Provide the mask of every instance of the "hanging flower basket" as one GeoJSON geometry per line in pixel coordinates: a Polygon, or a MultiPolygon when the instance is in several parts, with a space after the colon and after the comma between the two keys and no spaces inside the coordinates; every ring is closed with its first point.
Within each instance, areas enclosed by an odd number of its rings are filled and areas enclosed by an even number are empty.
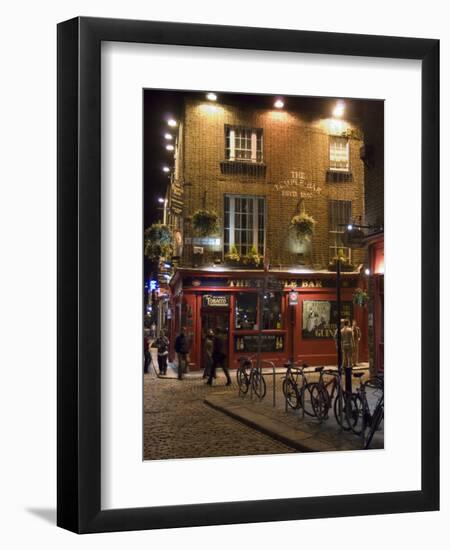
{"type": "Polygon", "coordinates": [[[316,223],[313,217],[305,212],[300,212],[302,213],[297,214],[291,219],[290,226],[293,230],[299,240],[310,240],[313,234],[316,223]]]}
{"type": "Polygon", "coordinates": [[[337,271],[337,266],[339,260],[340,262],[340,270],[343,272],[350,272],[354,271],[354,265],[350,263],[349,259],[345,255],[341,249],[337,256],[333,257],[332,261],[328,264],[328,270],[333,272],[337,271]]]}
{"type": "Polygon", "coordinates": [[[353,294],[353,303],[358,306],[362,307],[366,306],[369,300],[369,296],[366,291],[358,287],[359,288],[356,288],[353,294]]]}
{"type": "Polygon", "coordinates": [[[162,257],[167,257],[171,255],[172,251],[172,234],[168,226],[160,223],[154,223],[144,231],[144,254],[151,260],[156,260],[162,257]]]}
{"type": "Polygon", "coordinates": [[[258,268],[263,262],[263,256],[258,253],[256,247],[254,246],[253,245],[248,254],[243,257],[242,260],[244,264],[245,265],[249,267],[254,267],[258,268]]]}
{"type": "Polygon", "coordinates": [[[216,233],[219,229],[218,216],[216,212],[203,209],[200,209],[195,212],[192,217],[192,225],[195,232],[198,236],[204,237],[212,235],[216,233]]]}

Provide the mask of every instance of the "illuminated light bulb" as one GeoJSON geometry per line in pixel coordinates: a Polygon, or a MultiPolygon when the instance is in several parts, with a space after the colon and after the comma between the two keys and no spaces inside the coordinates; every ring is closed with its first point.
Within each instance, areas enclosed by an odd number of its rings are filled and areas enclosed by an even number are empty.
{"type": "Polygon", "coordinates": [[[170,144],[166,145],[166,150],[171,151],[175,150],[174,149],[174,146],[170,144]]]}
{"type": "Polygon", "coordinates": [[[333,110],[333,116],[338,117],[342,117],[344,113],[345,109],[345,106],[343,102],[342,101],[338,101],[333,110]]]}
{"type": "Polygon", "coordinates": [[[210,92],[206,94],[206,98],[210,101],[216,101],[217,99],[217,95],[214,93],[210,92]]]}
{"type": "Polygon", "coordinates": [[[176,120],[173,119],[169,119],[167,122],[167,124],[171,127],[175,127],[177,124],[176,120]]]}
{"type": "Polygon", "coordinates": [[[283,100],[279,99],[277,99],[274,103],[274,107],[278,109],[282,109],[284,107],[284,103],[283,100]]]}
{"type": "Polygon", "coordinates": [[[173,136],[171,134],[167,133],[165,133],[164,136],[165,139],[168,140],[172,140],[173,138],[173,136]]]}

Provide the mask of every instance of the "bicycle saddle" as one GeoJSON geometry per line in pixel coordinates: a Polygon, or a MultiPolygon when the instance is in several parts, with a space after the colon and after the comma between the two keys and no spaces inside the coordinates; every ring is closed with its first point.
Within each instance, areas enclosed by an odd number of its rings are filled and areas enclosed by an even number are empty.
{"type": "Polygon", "coordinates": [[[360,378],[364,376],[364,373],[362,372],[356,372],[358,373],[353,373],[353,377],[356,378],[360,378]]]}
{"type": "Polygon", "coordinates": [[[317,367],[313,370],[316,372],[320,372],[325,368],[322,366],[318,366],[320,367],[317,367]]]}

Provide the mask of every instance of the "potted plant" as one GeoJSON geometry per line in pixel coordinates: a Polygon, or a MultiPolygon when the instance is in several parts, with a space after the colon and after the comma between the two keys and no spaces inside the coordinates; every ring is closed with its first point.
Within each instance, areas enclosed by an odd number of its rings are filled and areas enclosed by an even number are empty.
{"type": "Polygon", "coordinates": [[[249,267],[258,267],[262,264],[263,258],[263,256],[259,254],[255,246],[252,246],[249,252],[243,259],[244,264],[249,267]]]}
{"type": "Polygon", "coordinates": [[[144,254],[151,260],[156,260],[170,256],[172,252],[172,234],[170,229],[168,226],[161,223],[154,223],[144,231],[144,254]]]}
{"type": "Polygon", "coordinates": [[[290,222],[290,226],[293,230],[298,240],[302,241],[305,240],[311,240],[314,230],[316,224],[316,220],[310,215],[305,212],[301,212],[301,213],[294,215],[290,222]]]}
{"type": "Polygon", "coordinates": [[[353,294],[353,303],[358,306],[362,307],[366,306],[369,300],[369,296],[366,291],[358,287],[359,288],[356,288],[353,294]]]}
{"type": "Polygon", "coordinates": [[[224,258],[227,264],[231,266],[238,266],[240,263],[241,258],[239,254],[235,245],[231,245],[229,252],[227,254],[226,253],[224,258]]]}
{"type": "Polygon", "coordinates": [[[214,234],[218,231],[219,226],[218,221],[218,216],[216,212],[204,209],[199,209],[193,214],[192,219],[192,226],[196,234],[200,236],[205,237],[214,234]]]}
{"type": "Polygon", "coordinates": [[[332,261],[329,263],[328,268],[329,271],[337,271],[337,262],[340,261],[340,267],[341,271],[346,272],[350,272],[354,270],[354,266],[345,255],[342,249],[338,249],[338,255],[333,257],[332,261]]]}

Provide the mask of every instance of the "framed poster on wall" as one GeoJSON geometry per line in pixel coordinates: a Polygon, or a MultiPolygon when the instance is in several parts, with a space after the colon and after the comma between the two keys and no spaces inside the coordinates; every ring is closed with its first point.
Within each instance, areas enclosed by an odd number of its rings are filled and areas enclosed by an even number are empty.
{"type": "MultiPolygon", "coordinates": [[[[438,275],[439,257],[439,44],[437,40],[79,17],[58,25],[58,526],[80,533],[436,510],[439,505],[439,400],[438,351],[439,317],[438,275]],[[390,427],[386,448],[371,452],[289,453],[254,454],[244,458],[255,472],[264,472],[264,483],[241,484],[242,455],[226,455],[229,478],[210,484],[204,469],[213,471],[219,458],[173,455],[164,460],[143,460],[146,442],[145,416],[143,395],[154,386],[143,376],[143,331],[145,315],[155,307],[165,331],[174,328],[176,337],[184,325],[163,312],[185,313],[193,328],[200,311],[183,301],[181,275],[202,283],[192,289],[202,293],[203,281],[214,276],[220,289],[233,287],[230,281],[261,279],[268,270],[288,280],[324,270],[333,278],[333,262],[342,261],[356,276],[376,267],[355,260],[359,255],[339,239],[342,220],[350,217],[348,225],[365,225],[349,207],[349,190],[376,159],[359,133],[330,121],[326,137],[317,111],[320,101],[337,103],[334,118],[342,119],[342,101],[349,107],[367,107],[367,101],[384,101],[384,249],[382,287],[385,298],[385,339],[386,421],[390,427]],[[217,176],[200,195],[194,177],[178,177],[189,164],[189,149],[181,145],[181,122],[205,120],[209,117],[221,132],[216,141],[197,130],[194,152],[218,143],[217,176]],[[143,304],[145,239],[155,232],[144,233],[146,207],[158,225],[158,242],[150,242],[149,253],[172,246],[160,226],[172,225],[175,245],[171,261],[158,272],[159,284],[171,287],[158,298],[143,304]],[[145,164],[144,97],[152,96],[151,116],[166,116],[167,93],[183,99],[185,117],[157,129],[168,163],[145,164]],[[293,155],[323,140],[327,167],[297,155],[304,165],[275,174],[279,154],[270,156],[271,131],[289,117],[295,117],[285,128],[303,129],[288,143],[293,155]],[[333,486],[321,482],[323,468],[353,468],[384,474],[337,480],[333,486]],[[407,373],[400,365],[407,365],[409,389],[417,404],[406,428],[397,398],[407,373]],[[173,197],[145,184],[145,169],[162,171],[173,185],[173,197]],[[278,472],[285,467],[311,472],[302,487],[280,485],[278,472]],[[396,209],[407,187],[411,236],[405,242],[403,220],[396,209]],[[285,244],[297,266],[292,275],[277,255],[285,244]],[[267,194],[277,192],[278,216],[270,218],[267,194]],[[169,470],[174,490],[169,492],[154,480],[167,478],[169,470]],[[328,209],[314,211],[316,197],[329,201],[328,209]],[[308,104],[308,117],[294,123],[302,105],[308,104]],[[193,254],[194,238],[202,239],[203,254],[193,254]],[[408,292],[421,298],[410,304],[400,298],[408,292]],[[257,100],[260,115],[246,116],[257,100]],[[327,250],[317,254],[320,240],[327,239],[327,250]],[[240,122],[232,118],[235,108],[244,113],[240,122]],[[203,228],[195,225],[199,210],[203,215],[203,228]],[[209,202],[220,191],[216,210],[209,202]],[[269,246],[270,238],[279,239],[280,246],[269,246]],[[276,224],[285,217],[289,230],[276,224]],[[233,183],[236,174],[245,192],[233,183]],[[408,317],[408,328],[396,321],[408,317]],[[192,267],[183,265],[192,255],[192,267]]],[[[311,312],[330,325],[333,315],[333,301],[310,300],[311,312]]],[[[189,332],[192,357],[203,352],[204,339],[189,332]]],[[[203,291],[214,298],[209,306],[219,308],[227,301],[208,286],[203,291]]],[[[275,349],[285,346],[281,335],[265,339],[275,349]]],[[[315,332],[319,327],[302,317],[302,331],[315,332]]],[[[261,313],[271,292],[259,297],[261,313]]],[[[169,336],[169,354],[175,355],[173,336],[169,336]]],[[[254,350],[253,334],[248,334],[248,345],[254,350]]]]}

